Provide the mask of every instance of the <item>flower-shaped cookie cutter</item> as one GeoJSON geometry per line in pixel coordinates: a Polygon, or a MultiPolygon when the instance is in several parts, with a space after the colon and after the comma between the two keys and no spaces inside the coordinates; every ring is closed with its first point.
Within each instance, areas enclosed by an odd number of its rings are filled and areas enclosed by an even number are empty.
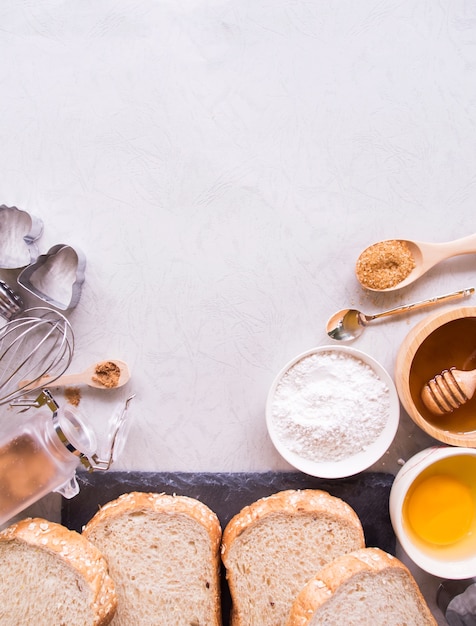
{"type": "Polygon", "coordinates": [[[9,207],[5,205],[0,205],[0,269],[18,269],[26,266],[35,261],[38,256],[38,249],[35,242],[41,235],[43,231],[43,221],[16,207],[9,207]]]}
{"type": "Polygon", "coordinates": [[[79,301],[85,276],[86,259],[81,251],[65,244],[57,244],[49,249],[47,253],[39,256],[36,261],[21,271],[17,279],[18,284],[30,293],[58,309],[65,310],[75,307],[79,301]]]}

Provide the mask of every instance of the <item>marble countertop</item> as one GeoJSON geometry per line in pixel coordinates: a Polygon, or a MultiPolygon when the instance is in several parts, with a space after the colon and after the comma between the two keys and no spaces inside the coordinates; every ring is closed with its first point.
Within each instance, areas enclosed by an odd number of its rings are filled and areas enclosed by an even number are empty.
{"type": "MultiPolygon", "coordinates": [[[[88,260],[80,304],[68,313],[75,335],[75,352],[70,371],[81,371],[93,362],[115,357],[128,361],[133,377],[127,387],[102,393],[83,388],[80,407],[98,430],[130,392],[137,394],[131,406],[132,429],[116,469],[154,471],[261,471],[290,469],[270,443],[264,419],[265,398],[276,374],[292,357],[315,346],[332,343],[325,331],[326,321],[335,310],[351,306],[372,313],[474,285],[476,258],[470,254],[443,262],[415,284],[392,294],[372,294],[361,289],[354,275],[355,260],[366,246],[381,239],[400,238],[439,242],[460,238],[475,231],[476,147],[474,140],[474,107],[476,100],[476,7],[469,2],[446,0],[437,3],[383,0],[306,1],[130,0],[71,3],[54,0],[23,4],[9,0],[0,7],[2,53],[0,119],[0,203],[24,209],[44,221],[40,253],[61,242],[81,249],[88,260]]],[[[392,375],[399,346],[411,328],[429,313],[425,310],[375,323],[352,345],[376,358],[392,375]]],[[[395,473],[409,456],[435,442],[419,430],[402,409],[400,427],[393,445],[374,468],[395,473]]],[[[3,270],[0,277],[15,282],[16,272],[3,270]]]]}

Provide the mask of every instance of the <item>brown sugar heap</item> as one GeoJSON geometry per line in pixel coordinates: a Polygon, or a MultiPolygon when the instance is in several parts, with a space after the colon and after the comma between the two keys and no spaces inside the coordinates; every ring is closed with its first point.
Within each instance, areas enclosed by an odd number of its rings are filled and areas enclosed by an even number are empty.
{"type": "Polygon", "coordinates": [[[75,387],[69,387],[65,388],[64,393],[66,399],[68,403],[74,406],[78,406],[80,402],[81,398],[81,392],[79,388],[75,387]]]}
{"type": "Polygon", "coordinates": [[[393,287],[397,285],[407,277],[415,267],[415,261],[408,246],[404,241],[396,240],[389,240],[377,243],[364,250],[357,261],[356,268],[356,274],[358,279],[363,286],[373,289],[381,290],[393,287]]]}
{"type": "Polygon", "coordinates": [[[95,369],[95,373],[92,378],[93,381],[98,383],[108,388],[112,388],[117,386],[120,378],[121,370],[117,364],[111,361],[105,361],[97,365],[95,369]]]}

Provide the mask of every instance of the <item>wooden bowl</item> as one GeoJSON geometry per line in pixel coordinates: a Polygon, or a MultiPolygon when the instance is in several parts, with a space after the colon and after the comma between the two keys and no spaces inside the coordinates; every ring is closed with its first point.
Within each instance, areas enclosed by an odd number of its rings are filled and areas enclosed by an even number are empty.
{"type": "Polygon", "coordinates": [[[397,355],[395,370],[395,382],[401,403],[413,421],[428,434],[439,441],[455,446],[476,447],[476,395],[462,406],[450,413],[436,415],[429,411],[421,399],[422,388],[434,376],[451,367],[463,370],[476,369],[476,307],[463,307],[449,310],[431,315],[423,320],[412,329],[403,342],[397,355]]]}

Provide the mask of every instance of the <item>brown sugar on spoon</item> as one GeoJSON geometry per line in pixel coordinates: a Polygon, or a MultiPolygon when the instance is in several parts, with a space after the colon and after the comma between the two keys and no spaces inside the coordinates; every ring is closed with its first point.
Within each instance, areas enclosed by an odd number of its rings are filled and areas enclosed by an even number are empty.
{"type": "Polygon", "coordinates": [[[356,267],[356,274],[358,279],[363,286],[378,290],[387,289],[395,286],[404,280],[412,271],[415,267],[415,261],[408,246],[404,241],[396,240],[387,240],[375,244],[364,250],[357,260],[356,267]]]}
{"type": "Polygon", "coordinates": [[[92,377],[93,381],[102,385],[108,388],[113,388],[118,386],[119,381],[121,373],[120,367],[115,363],[111,361],[105,361],[100,363],[96,366],[94,375],[92,377]]]}

